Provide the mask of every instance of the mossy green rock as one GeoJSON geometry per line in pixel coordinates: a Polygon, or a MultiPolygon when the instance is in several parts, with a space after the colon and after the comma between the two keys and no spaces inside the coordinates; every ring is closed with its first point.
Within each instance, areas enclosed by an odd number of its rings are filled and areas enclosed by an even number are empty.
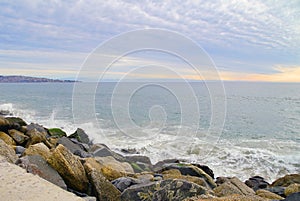
{"type": "Polygon", "coordinates": [[[64,131],[59,128],[52,128],[48,129],[48,131],[49,135],[59,137],[66,137],[67,135],[64,131]]]}
{"type": "Polygon", "coordinates": [[[24,120],[18,117],[7,117],[4,119],[8,120],[8,122],[12,125],[17,125],[21,127],[22,126],[26,126],[27,124],[24,120]]]}

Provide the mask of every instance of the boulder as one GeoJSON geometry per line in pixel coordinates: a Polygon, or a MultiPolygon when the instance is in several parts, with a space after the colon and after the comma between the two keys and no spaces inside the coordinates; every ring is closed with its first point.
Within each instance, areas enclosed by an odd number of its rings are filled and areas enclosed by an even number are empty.
{"type": "Polygon", "coordinates": [[[78,144],[76,144],[70,140],[70,139],[66,137],[61,137],[63,138],[59,138],[57,142],[57,143],[62,145],[68,149],[71,153],[75,153],[77,150],[84,151],[78,144]]]}
{"type": "Polygon", "coordinates": [[[22,146],[16,146],[15,149],[16,154],[19,156],[20,156],[24,153],[26,149],[22,146]]]}
{"type": "Polygon", "coordinates": [[[257,191],[259,189],[264,189],[268,187],[269,185],[269,183],[265,181],[263,177],[257,176],[253,176],[255,177],[252,177],[245,181],[245,184],[249,187],[253,189],[255,191],[257,191]]]}
{"type": "Polygon", "coordinates": [[[206,189],[205,189],[198,185],[184,180],[180,180],[174,179],[176,180],[164,180],[150,183],[146,184],[139,184],[131,186],[124,191],[121,195],[121,200],[127,201],[130,200],[148,200],[165,201],[169,200],[176,201],[181,201],[186,198],[191,197],[196,195],[205,194],[207,193],[206,189]]]}
{"type": "Polygon", "coordinates": [[[90,182],[91,182],[93,190],[93,192],[96,196],[98,200],[116,201],[120,200],[120,198],[121,192],[111,183],[102,175],[101,171],[100,171],[96,169],[89,163],[85,163],[84,166],[85,169],[90,182]]]}
{"type": "Polygon", "coordinates": [[[72,138],[74,138],[78,140],[80,142],[88,144],[91,143],[89,137],[85,132],[83,129],[79,128],[77,128],[77,129],[74,133],[67,137],[72,138]]]}
{"type": "Polygon", "coordinates": [[[42,126],[38,124],[32,123],[26,126],[26,130],[29,131],[35,129],[39,132],[42,133],[46,136],[48,135],[48,133],[46,129],[42,126]]]}
{"type": "Polygon", "coordinates": [[[80,192],[86,192],[88,189],[88,180],[86,175],[85,170],[79,159],[75,156],[66,148],[62,145],[61,144],[56,147],[47,161],[63,178],[67,185],[69,187],[80,192]]]}
{"type": "Polygon", "coordinates": [[[284,198],[276,194],[269,191],[262,189],[260,189],[256,191],[256,195],[257,195],[263,198],[274,200],[283,200],[284,198]]]}
{"type": "Polygon", "coordinates": [[[177,159],[168,159],[160,161],[153,165],[153,171],[156,172],[162,172],[164,167],[165,167],[169,166],[173,164],[179,163],[181,162],[177,159]]]}
{"type": "Polygon", "coordinates": [[[214,188],[217,186],[213,179],[206,173],[201,169],[193,165],[187,164],[172,164],[163,168],[163,171],[173,169],[178,169],[181,173],[183,175],[188,175],[203,178],[210,187],[210,188],[214,188]]]}
{"type": "Polygon", "coordinates": [[[52,168],[46,161],[44,158],[38,155],[29,155],[31,156],[26,156],[21,158],[17,160],[16,164],[25,169],[29,173],[33,173],[31,174],[37,175],[46,180],[66,190],[68,188],[67,187],[64,181],[57,171],[52,168]]]}
{"type": "Polygon", "coordinates": [[[126,162],[121,162],[117,161],[114,157],[110,156],[106,156],[108,157],[95,157],[96,161],[100,164],[107,167],[115,170],[119,172],[132,173],[134,173],[134,171],[130,164],[126,162]]]}
{"type": "Polygon", "coordinates": [[[153,168],[153,166],[151,162],[149,157],[140,155],[135,155],[131,156],[126,156],[125,159],[128,163],[130,163],[132,167],[134,170],[134,172],[138,173],[146,171],[151,172],[153,168]]]}
{"type": "Polygon", "coordinates": [[[285,176],[274,181],[271,185],[273,187],[279,186],[284,187],[286,187],[290,185],[291,184],[296,183],[300,184],[300,174],[292,174],[288,175],[285,175],[285,176]]]}
{"type": "Polygon", "coordinates": [[[163,179],[181,179],[198,184],[199,185],[208,189],[212,189],[210,187],[203,178],[187,175],[182,175],[180,171],[177,169],[170,169],[172,170],[167,170],[162,173],[163,175],[163,179]]]}
{"type": "Polygon", "coordinates": [[[16,154],[15,155],[15,150],[4,142],[1,138],[0,140],[0,155],[4,157],[7,161],[11,163],[15,163],[18,158],[16,154]]]}
{"type": "Polygon", "coordinates": [[[104,144],[101,144],[100,143],[92,145],[90,149],[89,150],[90,154],[91,152],[94,157],[104,157],[111,156],[115,158],[117,160],[121,162],[126,162],[125,157],[124,157],[121,155],[114,152],[108,147],[104,144]]]}
{"type": "Polygon", "coordinates": [[[18,117],[8,117],[4,118],[7,119],[11,126],[15,128],[21,128],[23,126],[27,126],[27,123],[22,119],[18,117]]]}
{"type": "Polygon", "coordinates": [[[201,169],[213,179],[214,179],[214,175],[213,170],[209,168],[209,167],[205,165],[197,164],[192,163],[192,165],[193,165],[201,169]]]}
{"type": "Polygon", "coordinates": [[[296,183],[292,184],[291,184],[287,187],[286,188],[284,191],[284,194],[287,196],[291,195],[289,194],[300,192],[300,184],[296,183]]]}
{"type": "Polygon", "coordinates": [[[0,117],[0,131],[6,132],[10,127],[10,124],[8,120],[1,116],[0,117]]]}
{"type": "Polygon", "coordinates": [[[59,128],[51,128],[47,130],[49,131],[48,132],[50,136],[57,137],[66,137],[67,135],[64,131],[59,128]]]}
{"type": "Polygon", "coordinates": [[[293,193],[286,197],[287,198],[283,200],[285,201],[299,201],[300,199],[300,192],[296,193],[293,193]]]}
{"type": "Polygon", "coordinates": [[[16,143],[13,139],[13,138],[9,136],[9,135],[4,132],[0,131],[0,139],[1,139],[7,144],[11,146],[15,146],[16,144],[16,143]]]}
{"type": "Polygon", "coordinates": [[[234,194],[245,195],[255,195],[255,192],[249,187],[237,178],[236,177],[232,177],[234,178],[231,178],[227,181],[223,183],[214,189],[215,194],[220,197],[234,194]]]}
{"type": "Polygon", "coordinates": [[[24,151],[23,155],[39,155],[45,159],[46,161],[51,155],[49,148],[43,143],[36,143],[38,144],[31,145],[24,151]]]}
{"type": "Polygon", "coordinates": [[[8,131],[9,134],[14,140],[17,144],[21,145],[29,139],[30,138],[21,132],[17,130],[13,129],[12,129],[8,131]]]}
{"type": "Polygon", "coordinates": [[[133,178],[129,177],[120,177],[120,178],[113,180],[112,183],[120,192],[122,192],[129,187],[133,185],[135,185],[141,183],[138,179],[133,178]]]}
{"type": "Polygon", "coordinates": [[[277,186],[275,187],[269,187],[264,190],[266,190],[276,194],[282,197],[286,197],[285,196],[284,192],[286,187],[283,187],[277,186]]]}
{"type": "Polygon", "coordinates": [[[183,201],[270,201],[269,199],[258,197],[260,196],[255,195],[251,195],[245,196],[246,195],[241,195],[233,194],[235,195],[231,195],[222,197],[212,197],[204,195],[202,195],[191,198],[184,199],[183,201]]]}
{"type": "Polygon", "coordinates": [[[25,147],[29,147],[31,145],[36,144],[42,142],[50,148],[52,148],[52,146],[47,140],[47,134],[45,132],[41,132],[35,128],[32,129],[27,131],[26,134],[28,137],[29,135],[29,140],[27,142],[25,147]]]}

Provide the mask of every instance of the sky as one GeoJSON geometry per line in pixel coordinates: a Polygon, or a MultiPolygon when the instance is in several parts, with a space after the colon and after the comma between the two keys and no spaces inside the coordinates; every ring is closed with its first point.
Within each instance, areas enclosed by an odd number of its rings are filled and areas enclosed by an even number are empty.
{"type": "MultiPolygon", "coordinates": [[[[69,79],[75,79],[92,52],[111,39],[135,30],[160,29],[170,31],[181,35],[196,43],[211,59],[215,65],[220,79],[232,81],[300,82],[300,0],[251,0],[189,1],[161,1],[79,0],[14,0],[0,0],[0,75],[22,75],[69,79]]],[[[132,73],[131,78],[153,78],[174,79],[173,74],[166,72],[165,67],[180,74],[181,78],[195,80],[203,79],[177,57],[160,51],[141,51],[125,55],[113,64],[109,72],[104,75],[108,79],[118,79],[135,69],[139,67],[152,65],[161,66],[161,72],[158,67],[154,72],[149,73],[149,69],[138,73],[132,73]]],[[[99,63],[97,69],[92,70],[84,75],[83,81],[96,81],[105,68],[99,63]]],[[[179,47],[183,47],[179,40],[173,43],[179,47]]],[[[195,53],[193,49],[187,49],[186,52],[191,54],[195,53]]],[[[106,57],[115,57],[111,52],[107,52],[106,57]]],[[[154,33],[153,37],[158,37],[154,33]]]]}

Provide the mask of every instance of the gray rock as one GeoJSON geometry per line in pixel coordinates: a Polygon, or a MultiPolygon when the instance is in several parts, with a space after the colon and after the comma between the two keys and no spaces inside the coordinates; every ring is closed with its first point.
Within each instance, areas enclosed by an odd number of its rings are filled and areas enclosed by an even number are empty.
{"type": "Polygon", "coordinates": [[[299,201],[300,199],[300,192],[295,193],[291,194],[290,195],[286,197],[283,201],[299,201]]]}
{"type": "Polygon", "coordinates": [[[112,183],[118,190],[122,192],[129,187],[133,185],[139,184],[140,182],[136,179],[129,177],[122,177],[112,181],[112,183]]]}
{"type": "Polygon", "coordinates": [[[106,145],[102,144],[94,144],[90,149],[90,153],[92,153],[94,157],[104,157],[111,156],[115,155],[113,153],[106,145]]]}
{"type": "Polygon", "coordinates": [[[17,160],[16,164],[25,169],[26,169],[26,171],[35,175],[37,175],[46,180],[66,190],[68,188],[67,187],[64,181],[57,171],[52,168],[46,161],[45,159],[38,155],[28,155],[17,160]]]}
{"type": "Polygon", "coordinates": [[[83,129],[79,128],[77,128],[77,129],[74,133],[67,137],[72,138],[74,138],[78,140],[80,142],[88,144],[91,143],[91,142],[88,135],[87,135],[83,129]]]}
{"type": "Polygon", "coordinates": [[[121,200],[124,201],[132,200],[139,201],[145,200],[166,201],[181,201],[186,198],[194,196],[208,193],[206,189],[194,183],[183,180],[173,179],[175,180],[166,180],[148,183],[149,184],[142,184],[134,185],[126,189],[121,195],[121,200]]]}
{"type": "Polygon", "coordinates": [[[21,155],[24,153],[25,149],[23,146],[16,146],[16,151],[15,149],[16,154],[21,155]]]}
{"type": "Polygon", "coordinates": [[[264,189],[267,190],[271,192],[281,196],[284,197],[285,196],[284,192],[286,187],[282,187],[278,186],[276,187],[272,187],[264,189]]]}
{"type": "Polygon", "coordinates": [[[12,129],[8,131],[9,134],[17,143],[18,144],[20,145],[27,141],[30,138],[23,133],[17,130],[13,129],[12,129]]]}
{"type": "Polygon", "coordinates": [[[76,144],[70,140],[70,139],[66,137],[64,137],[60,138],[57,142],[59,144],[65,145],[63,146],[66,147],[70,152],[74,154],[75,152],[79,153],[83,155],[82,151],[83,152],[85,152],[82,148],[82,147],[77,144],[76,144]]]}
{"type": "Polygon", "coordinates": [[[253,189],[255,191],[259,190],[260,189],[264,189],[268,187],[269,185],[269,183],[265,181],[264,182],[264,178],[259,176],[255,176],[253,177],[252,177],[245,181],[245,184],[249,187],[253,189]]]}
{"type": "Polygon", "coordinates": [[[38,124],[32,123],[26,126],[27,131],[29,131],[35,129],[39,132],[43,133],[46,137],[48,134],[47,130],[42,126],[38,124]]]}

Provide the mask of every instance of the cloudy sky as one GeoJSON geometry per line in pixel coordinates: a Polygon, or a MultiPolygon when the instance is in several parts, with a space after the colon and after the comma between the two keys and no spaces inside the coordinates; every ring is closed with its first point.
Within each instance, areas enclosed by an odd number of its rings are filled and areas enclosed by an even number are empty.
{"type": "MultiPolygon", "coordinates": [[[[43,1],[39,0],[0,0],[0,74],[9,75],[26,75],[59,78],[75,79],[84,62],[93,50],[113,38],[127,32],[152,28],[173,31],[191,39],[209,55],[215,64],[220,76],[224,80],[300,82],[300,0],[278,1],[274,0],[198,1],[160,1],[78,0],[47,0],[43,1]]],[[[176,66],[177,71],[184,74],[184,78],[201,79],[188,70],[181,61],[166,54],[153,51],[148,51],[127,55],[121,58],[113,65],[117,67],[106,75],[108,79],[126,73],[128,69],[147,65],[176,66]]],[[[85,80],[94,80],[100,72],[92,72],[85,74],[85,80]]],[[[157,71],[150,73],[152,77],[163,77],[167,80],[168,76],[161,76],[162,72],[157,71]]],[[[133,76],[143,78],[142,72],[133,76]]],[[[179,47],[183,44],[179,42],[173,42],[179,47]]]]}

